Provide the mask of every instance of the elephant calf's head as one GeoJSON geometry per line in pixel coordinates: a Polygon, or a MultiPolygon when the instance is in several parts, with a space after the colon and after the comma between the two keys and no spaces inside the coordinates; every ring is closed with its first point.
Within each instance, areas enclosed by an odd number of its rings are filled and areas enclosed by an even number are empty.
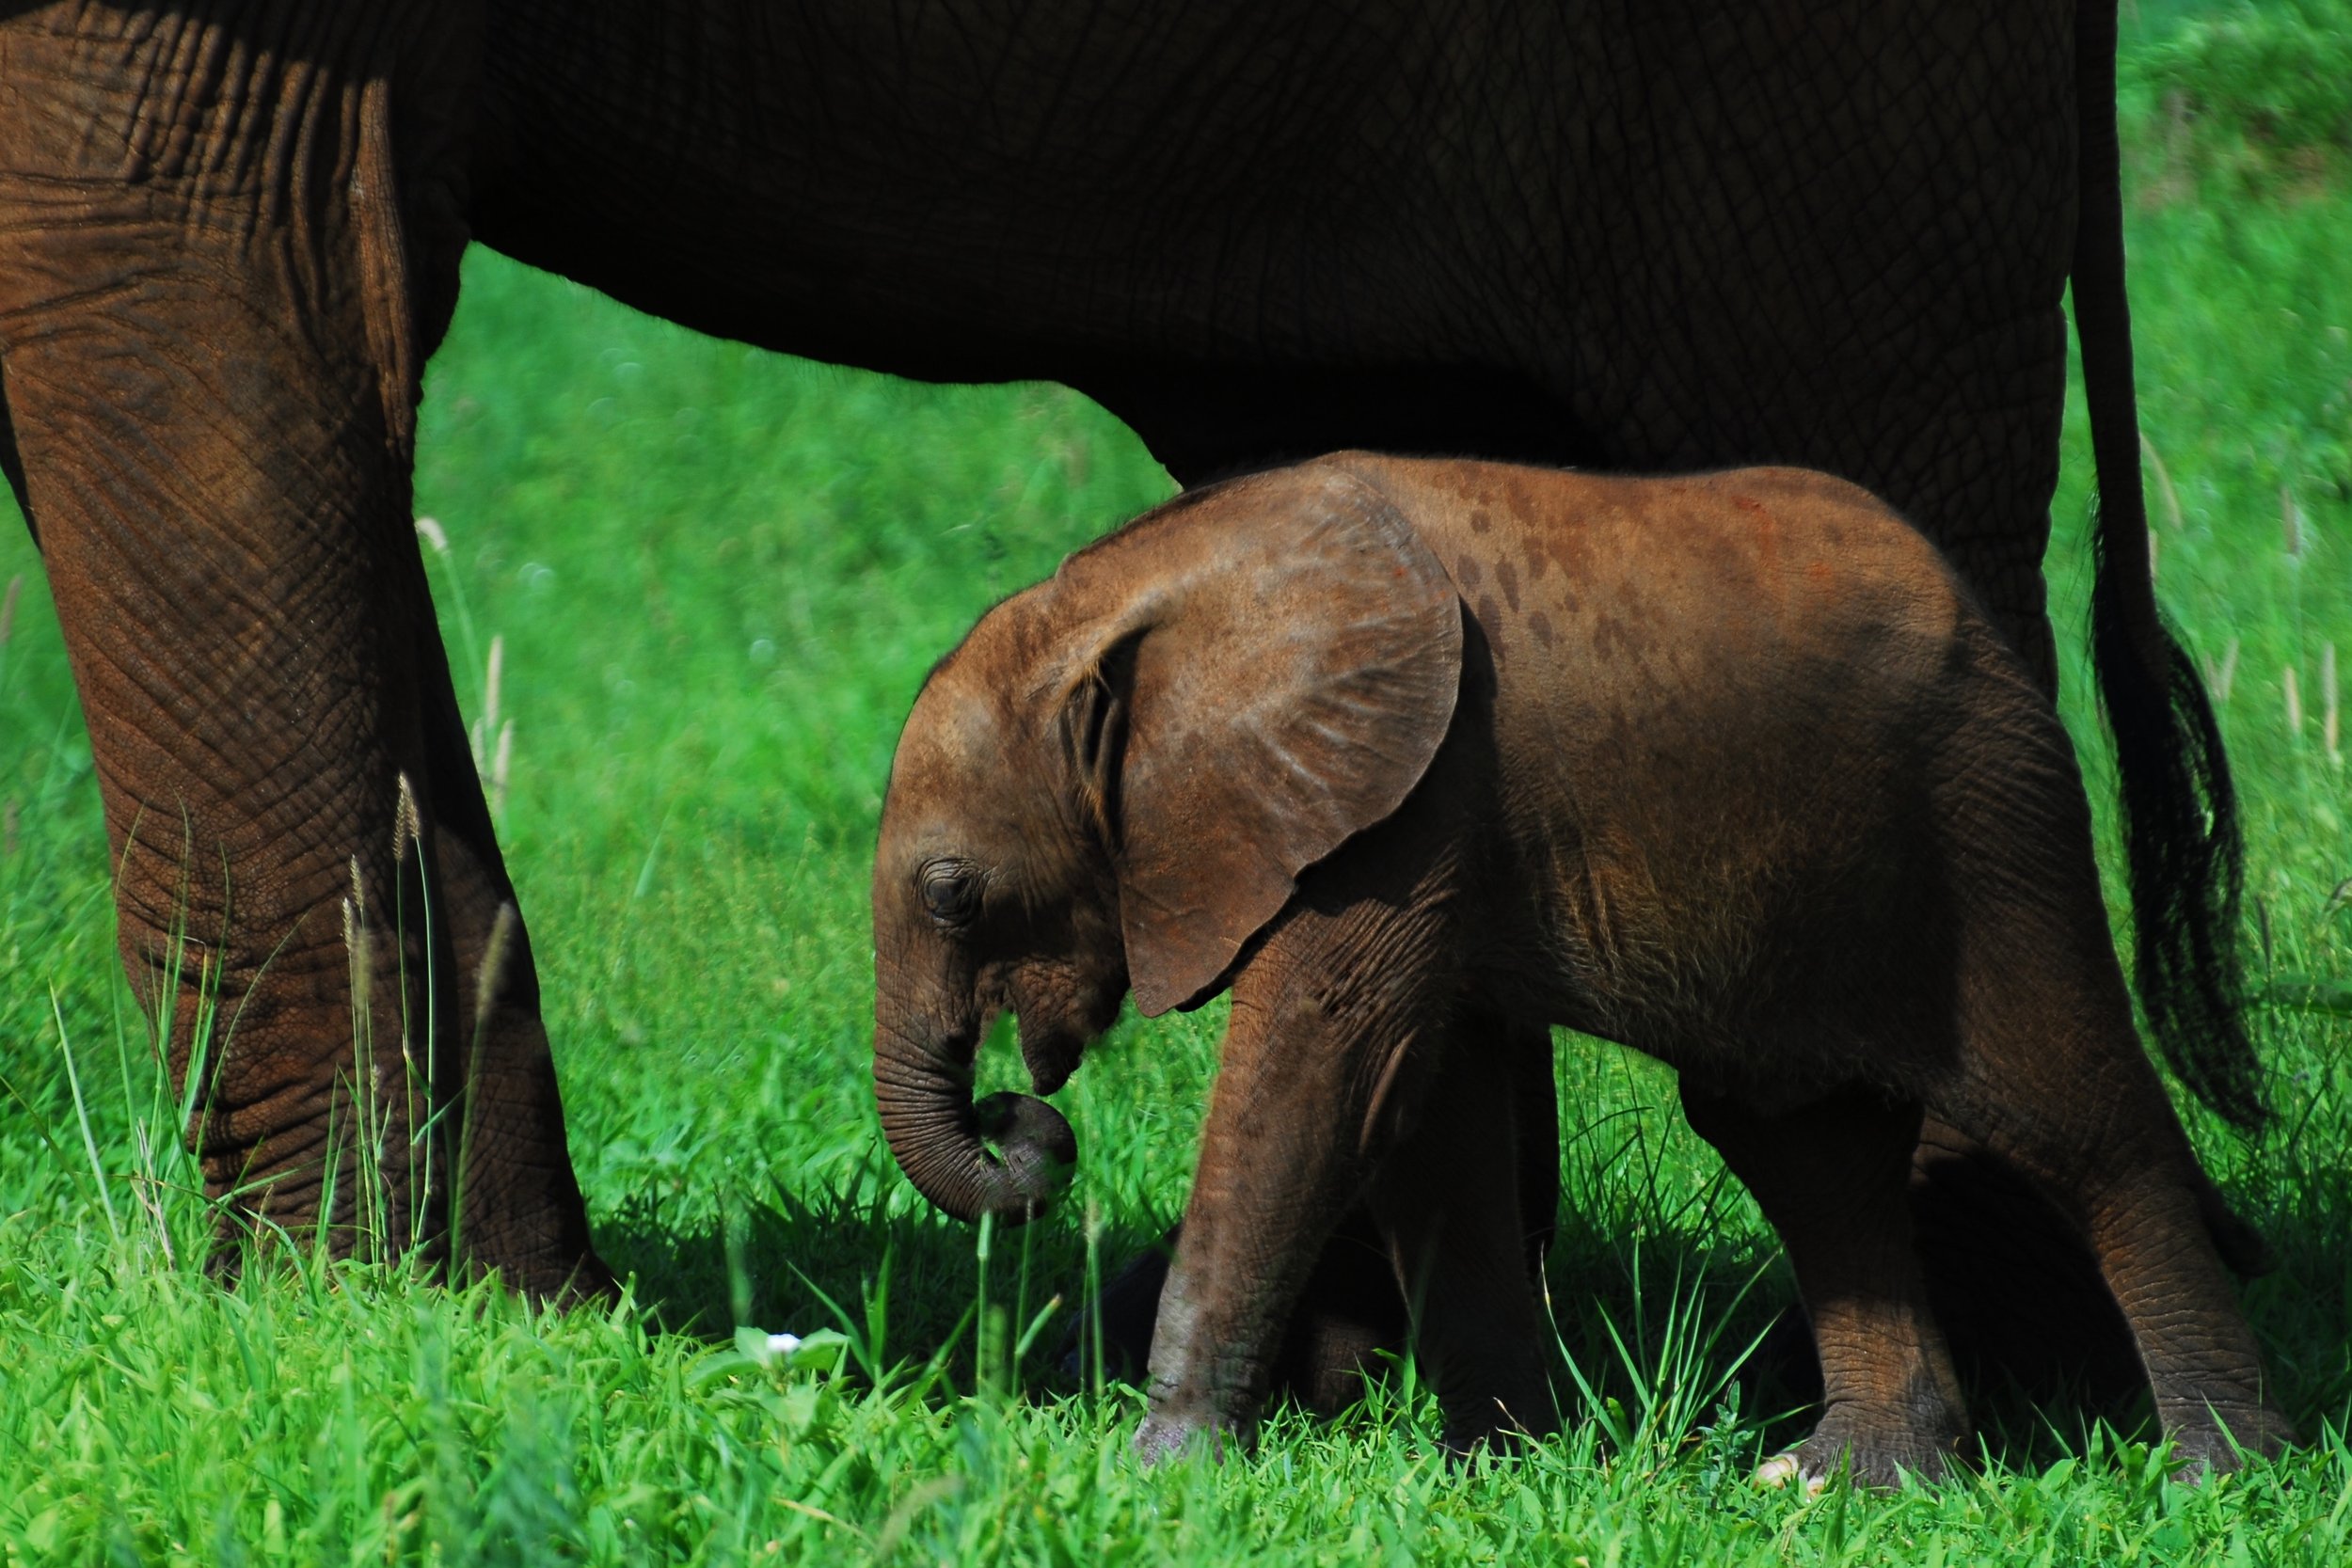
{"type": "Polygon", "coordinates": [[[1085,1043],[1113,1021],[1128,984],[1119,938],[1115,883],[1101,836],[1067,806],[1074,799],[1068,750],[999,686],[1023,673],[1013,616],[990,620],[926,684],[900,744],[885,805],[872,892],[877,971],[876,1089],[885,1131],[902,1168],[933,1203],[967,1220],[988,1212],[1017,1220],[1042,1206],[1075,1156],[1067,1122],[1038,1100],[1001,1094],[976,1107],[971,1097],[974,1054],[997,1013],[1015,1014],[1030,1075],[1039,1093],[1054,1093],[1075,1067],[1085,1043]],[[991,1155],[981,1140],[998,1142],[1003,1158],[991,1155]]]}
{"type": "Polygon", "coordinates": [[[1129,985],[1147,1016],[1214,995],[1247,942],[1287,904],[1301,870],[1395,810],[1422,777],[1451,722],[1460,676],[1461,610],[1450,580],[1405,519],[1371,485],[1328,462],[1192,493],[1069,560],[1055,578],[997,607],[926,682],[901,737],[883,813],[873,888],[877,977],[876,1087],[892,1151],[920,1191],[952,1214],[1022,1219],[1041,1209],[1075,1156],[1068,1123],[1039,1101],[1010,1094],[972,1101],[973,1058],[993,1017],[1013,1013],[1035,1089],[1053,1094],[1113,1018],[1129,985]]]}

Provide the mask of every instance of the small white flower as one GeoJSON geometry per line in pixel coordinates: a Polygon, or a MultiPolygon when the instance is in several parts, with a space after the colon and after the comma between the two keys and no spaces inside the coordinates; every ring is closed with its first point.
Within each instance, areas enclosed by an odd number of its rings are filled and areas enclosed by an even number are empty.
{"type": "Polygon", "coordinates": [[[436,519],[428,516],[421,516],[415,519],[414,525],[417,534],[438,553],[446,555],[449,549],[449,544],[444,531],[436,519]]]}
{"type": "Polygon", "coordinates": [[[775,1356],[789,1356],[800,1349],[802,1342],[800,1337],[789,1333],[775,1333],[766,1336],[766,1349],[770,1354],[775,1356]]]}

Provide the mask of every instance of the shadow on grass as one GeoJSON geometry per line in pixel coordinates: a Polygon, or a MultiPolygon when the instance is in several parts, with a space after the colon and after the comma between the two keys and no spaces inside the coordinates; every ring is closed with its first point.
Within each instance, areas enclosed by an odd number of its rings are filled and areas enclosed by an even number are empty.
{"type": "Polygon", "coordinates": [[[2352,1420],[2352,1362],[2344,1348],[2352,1342],[2352,1168],[2312,1173],[2288,1188],[2286,1204],[2258,1218],[2269,1244],[2271,1270],[2241,1287],[2241,1299],[2263,1344],[2267,1367],[2278,1384],[2280,1402],[2307,1439],[2317,1437],[2323,1419],[2343,1428],[2352,1420]]]}
{"type": "MultiPolygon", "coordinates": [[[[2261,1343],[2275,1402],[2288,1415],[2306,1444],[2322,1440],[2328,1425],[2342,1430],[2352,1418],[2352,1367],[2344,1349],[2352,1339],[2352,1194],[2304,1187],[2285,1212],[2248,1212],[2269,1246],[2266,1272],[2238,1282],[2238,1298],[2261,1343]]],[[[1980,1355],[1964,1369],[1973,1415],[1987,1452],[2012,1468],[2029,1472],[2087,1449],[2093,1424],[2103,1422],[2123,1439],[2154,1442],[2160,1428],[2136,1360],[2122,1369],[2034,1361],[2026,1379],[1980,1355]]],[[[2064,1321],[2057,1304],[2021,1314],[2020,1335],[2064,1321]]]]}
{"type": "MultiPolygon", "coordinates": [[[[1012,1367],[1011,1385],[1036,1397],[1066,1396],[1090,1386],[1097,1323],[1107,1380],[1141,1381],[1170,1236],[1148,1218],[1108,1220],[1097,1234],[1091,1272],[1083,1221],[1063,1213],[991,1237],[984,1286],[977,1230],[930,1212],[892,1212],[868,1191],[808,1197],[779,1192],[680,1224],[653,1198],[630,1202],[596,1227],[600,1252],[665,1329],[719,1341],[739,1323],[797,1333],[834,1326],[866,1340],[874,1365],[924,1361],[947,1345],[949,1381],[967,1387],[977,1373],[975,1321],[1001,1311],[995,1361],[1012,1367]]],[[[1564,1228],[1548,1269],[1559,1342],[1596,1398],[1698,1423],[1758,1405],[1736,1390],[1745,1353],[1794,1293],[1756,1284],[1759,1265],[1683,1232],[1629,1243],[1599,1230],[1564,1228]]],[[[1407,1315],[1384,1257],[1365,1235],[1341,1235],[1312,1282],[1274,1375],[1278,1395],[1328,1415],[1360,1393],[1362,1376],[1390,1376],[1409,1336],[1407,1315]]],[[[1577,1376],[1559,1365],[1558,1389],[1572,1419],[1581,1398],[1577,1376]]]]}
{"type": "MultiPolygon", "coordinates": [[[[1097,1322],[1109,1380],[1140,1382],[1167,1257],[1168,1234],[1147,1217],[1105,1222],[1090,1262],[1082,1219],[1067,1212],[992,1235],[984,1277],[977,1230],[930,1212],[891,1212],[866,1181],[846,1196],[776,1194],[680,1225],[652,1200],[629,1203],[597,1228],[601,1250],[666,1330],[723,1341],[739,1322],[798,1333],[835,1326],[864,1340],[873,1364],[923,1363],[946,1345],[950,1384],[970,1387],[978,1372],[974,1324],[985,1311],[996,1321],[993,1360],[1031,1398],[1064,1397],[1089,1386],[1097,1322]],[[1093,1311],[1090,1279],[1104,1288],[1093,1311]]],[[[1719,1245],[1702,1227],[1643,1234],[1581,1223],[1566,1214],[1546,1262],[1562,1408],[1571,1420],[1608,1411],[1681,1437],[1731,1421],[1754,1430],[1758,1457],[1802,1440],[1817,1414],[1820,1375],[1790,1274],[1775,1249],[1719,1245]]],[[[2095,1275],[2051,1261],[2031,1291],[2003,1289],[2037,1241],[2027,1231],[1956,1265],[1978,1273],[1973,1302],[1945,1305],[1982,1449],[1997,1465],[2029,1473],[2088,1449],[2101,1421],[2125,1439],[2154,1440],[2157,1427],[2121,1320],[2095,1275]]],[[[2265,1216],[2274,1269],[2242,1289],[2287,1410],[2307,1436],[2344,1418],[2352,1380],[2341,1349],[2352,1329],[2352,1204],[2301,1201],[2292,1212],[2265,1216]]],[[[1387,1376],[1409,1332],[1385,1261],[1359,1238],[1341,1238],[1315,1279],[1275,1378],[1279,1395],[1328,1414],[1361,1390],[1357,1378],[1317,1383],[1309,1370],[1354,1350],[1365,1373],[1387,1376]]]]}
{"type": "MultiPolygon", "coordinates": [[[[995,1360],[1007,1364],[1006,1349],[1027,1341],[1012,1369],[1014,1385],[1045,1393],[1073,1392],[1079,1385],[1056,1370],[1059,1347],[1089,1295],[1088,1247],[1081,1216],[1056,1212],[1025,1227],[992,1230],[984,1267],[977,1229],[934,1212],[892,1212],[871,1190],[807,1197],[778,1192],[679,1224],[662,1213],[658,1201],[631,1201],[597,1227],[598,1249],[664,1328],[716,1340],[729,1338],[738,1323],[796,1333],[836,1327],[864,1341],[874,1365],[924,1361],[952,1340],[948,1378],[968,1386],[976,1370],[974,1324],[984,1312],[997,1319],[995,1360]]],[[[1161,1228],[1148,1223],[1105,1223],[1095,1239],[1100,1278],[1153,1243],[1161,1228]]]]}

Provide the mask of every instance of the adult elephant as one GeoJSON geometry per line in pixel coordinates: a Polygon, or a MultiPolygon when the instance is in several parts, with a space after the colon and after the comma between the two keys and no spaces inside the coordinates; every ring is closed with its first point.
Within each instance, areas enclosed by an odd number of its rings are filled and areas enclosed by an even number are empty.
{"type": "MultiPolygon", "coordinates": [[[[2069,275],[2075,285],[2106,513],[2095,630],[2100,681],[2121,748],[2143,997],[2201,1048],[2174,1065],[2233,1114],[2255,1113],[2231,997],[2237,841],[2212,716],[2151,598],[2137,467],[2113,125],[2113,8],[1992,0],[1818,5],[1462,1],[1342,7],[1248,0],[385,0],[369,6],[191,0],[148,8],[0,0],[0,455],[42,547],[89,725],[115,855],[122,959],[143,991],[172,986],[176,1071],[210,987],[234,1028],[192,1132],[211,1189],[287,1223],[314,1217],[351,1085],[373,1096],[371,1136],[396,1149],[427,1114],[471,1128],[472,1168],[450,1181],[445,1149],[389,1172],[387,1243],[438,1244],[457,1184],[469,1251],[535,1291],[599,1275],[567,1156],[529,951],[469,752],[409,522],[420,372],[448,325],[469,237],[693,326],[792,352],[937,380],[1054,378],[1085,389],[1129,421],[1181,481],[1339,445],[1664,469],[1768,461],[1826,467],[1879,491],[1942,545],[2046,684],[2056,679],[2040,569],[2058,464],[2069,275]],[[459,1041],[421,1083],[384,1023],[354,1059],[355,974],[372,1011],[459,1041]]],[[[360,1229],[346,1172],[334,1221],[360,1229]]]]}

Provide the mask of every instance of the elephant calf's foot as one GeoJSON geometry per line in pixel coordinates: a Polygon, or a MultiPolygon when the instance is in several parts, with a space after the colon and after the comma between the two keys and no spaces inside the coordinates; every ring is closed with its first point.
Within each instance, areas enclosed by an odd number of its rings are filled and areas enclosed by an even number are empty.
{"type": "Polygon", "coordinates": [[[1833,1406],[1804,1443],[1764,1461],[1756,1473],[1758,1483],[1776,1488],[1797,1482],[1810,1495],[1818,1494],[1842,1473],[1855,1485],[1877,1490],[1898,1489],[1904,1473],[1929,1482],[1940,1481],[1951,1468],[1963,1433],[1961,1423],[1940,1409],[1924,1414],[1926,1418],[1907,1419],[1852,1405],[1833,1406]]]}

